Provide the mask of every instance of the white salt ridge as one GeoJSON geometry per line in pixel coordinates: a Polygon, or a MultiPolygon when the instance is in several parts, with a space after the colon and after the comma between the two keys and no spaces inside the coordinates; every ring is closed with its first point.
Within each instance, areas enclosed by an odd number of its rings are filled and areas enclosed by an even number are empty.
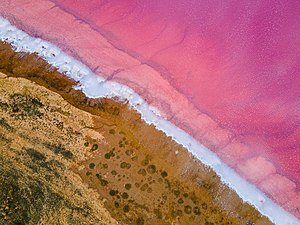
{"type": "Polygon", "coordinates": [[[32,37],[12,25],[5,19],[0,16],[0,39],[12,44],[16,51],[32,53],[35,52],[49,63],[58,69],[58,70],[79,83],[75,88],[83,91],[89,98],[112,97],[117,97],[123,100],[128,100],[131,107],[140,112],[143,120],[149,124],[154,124],[156,128],[162,131],[167,135],[172,137],[178,143],[185,147],[203,163],[213,168],[216,173],[220,176],[222,181],[235,191],[244,201],[248,202],[258,209],[260,213],[266,216],[274,223],[278,225],[300,225],[300,221],[291,214],[286,211],[269,198],[252,184],[241,177],[232,169],[222,162],[217,155],[202,145],[191,136],[170,122],[161,117],[159,111],[145,102],[142,98],[129,87],[110,81],[106,81],[92,72],[88,67],[72,57],[63,52],[60,48],[48,42],[41,39],[32,37]]]}

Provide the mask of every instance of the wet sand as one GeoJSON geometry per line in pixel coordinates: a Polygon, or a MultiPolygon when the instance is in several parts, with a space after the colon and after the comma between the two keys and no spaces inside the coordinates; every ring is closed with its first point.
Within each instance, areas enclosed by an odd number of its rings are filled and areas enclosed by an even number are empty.
{"type": "Polygon", "coordinates": [[[219,178],[213,171],[191,156],[189,152],[154,127],[143,122],[138,113],[128,107],[126,103],[111,99],[89,99],[81,92],[71,88],[75,83],[59,73],[35,54],[14,53],[8,44],[0,43],[0,69],[3,73],[0,80],[1,146],[1,179],[7,181],[1,188],[1,198],[11,202],[1,209],[0,221],[7,224],[23,219],[32,223],[36,221],[49,221],[52,225],[58,221],[62,224],[74,223],[80,221],[84,224],[113,224],[117,221],[122,224],[272,224],[269,220],[261,215],[251,206],[240,199],[237,194],[221,183],[219,178]],[[30,204],[31,212],[25,210],[30,204]],[[55,207],[60,209],[60,214],[55,211],[55,207]],[[53,196],[57,197],[60,201],[54,201],[53,196]],[[45,206],[39,211],[40,204],[45,206]],[[29,195],[20,195],[23,191],[29,195]]]}

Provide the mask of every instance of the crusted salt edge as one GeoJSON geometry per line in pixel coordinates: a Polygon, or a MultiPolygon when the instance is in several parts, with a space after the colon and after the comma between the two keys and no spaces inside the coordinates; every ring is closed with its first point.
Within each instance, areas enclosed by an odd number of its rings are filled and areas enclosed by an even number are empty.
{"type": "Polygon", "coordinates": [[[205,147],[188,134],[170,122],[161,117],[159,111],[145,102],[142,98],[129,87],[111,81],[107,81],[93,73],[88,67],[72,57],[63,52],[60,48],[48,42],[41,39],[32,37],[10,24],[8,20],[0,17],[0,40],[8,42],[19,52],[36,53],[50,64],[55,67],[61,72],[67,76],[79,82],[74,88],[81,90],[90,98],[109,97],[117,97],[123,100],[128,100],[130,106],[140,112],[142,118],[146,123],[155,125],[157,129],[162,131],[178,143],[186,148],[203,163],[211,167],[220,177],[223,183],[224,183],[237,192],[242,199],[257,208],[260,213],[268,217],[274,223],[280,225],[300,225],[300,221],[294,216],[282,208],[269,198],[252,184],[241,177],[232,169],[220,160],[217,155],[205,147]]]}

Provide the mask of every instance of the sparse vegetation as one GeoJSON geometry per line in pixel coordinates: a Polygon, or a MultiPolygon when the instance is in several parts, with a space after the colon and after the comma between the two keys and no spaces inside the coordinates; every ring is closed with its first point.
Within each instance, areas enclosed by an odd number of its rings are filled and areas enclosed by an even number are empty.
{"type": "Polygon", "coordinates": [[[69,159],[73,159],[74,156],[72,152],[66,149],[60,144],[54,144],[48,143],[44,143],[44,146],[52,151],[56,154],[61,154],[64,158],[69,159]]]}
{"type": "Polygon", "coordinates": [[[11,115],[15,117],[17,119],[23,119],[27,117],[31,117],[33,118],[40,117],[44,114],[39,110],[45,105],[42,104],[38,98],[36,98],[18,93],[14,94],[10,96],[11,103],[10,101],[9,105],[11,109],[11,115]]]}
{"type": "Polygon", "coordinates": [[[7,119],[1,118],[0,119],[0,126],[7,130],[11,132],[15,131],[15,128],[14,128],[10,125],[9,124],[6,120],[7,119]]]}
{"type": "Polygon", "coordinates": [[[98,148],[98,144],[93,144],[91,150],[92,151],[96,151],[98,148]]]}

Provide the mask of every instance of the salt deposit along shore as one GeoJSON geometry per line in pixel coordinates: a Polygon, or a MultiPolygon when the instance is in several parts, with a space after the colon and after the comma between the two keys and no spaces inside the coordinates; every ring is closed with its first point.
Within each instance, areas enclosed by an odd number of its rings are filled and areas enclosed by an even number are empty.
{"type": "Polygon", "coordinates": [[[76,88],[82,89],[88,96],[96,98],[106,96],[116,96],[122,99],[128,99],[130,104],[141,113],[143,118],[146,122],[155,124],[157,128],[163,130],[166,134],[170,136],[179,143],[183,145],[203,162],[211,167],[220,175],[222,180],[236,191],[244,200],[249,202],[255,206],[263,214],[268,216],[275,224],[299,224],[299,221],[276,204],[255,187],[246,181],[230,168],[223,163],[215,154],[203,146],[197,141],[189,135],[166,120],[161,116],[158,110],[152,108],[138,95],[132,89],[114,82],[110,82],[96,75],[84,65],[70,56],[67,55],[57,47],[43,40],[31,37],[10,24],[7,20],[2,19],[1,24],[1,39],[13,44],[17,51],[36,52],[50,63],[75,80],[79,81],[79,85],[76,88]]]}

